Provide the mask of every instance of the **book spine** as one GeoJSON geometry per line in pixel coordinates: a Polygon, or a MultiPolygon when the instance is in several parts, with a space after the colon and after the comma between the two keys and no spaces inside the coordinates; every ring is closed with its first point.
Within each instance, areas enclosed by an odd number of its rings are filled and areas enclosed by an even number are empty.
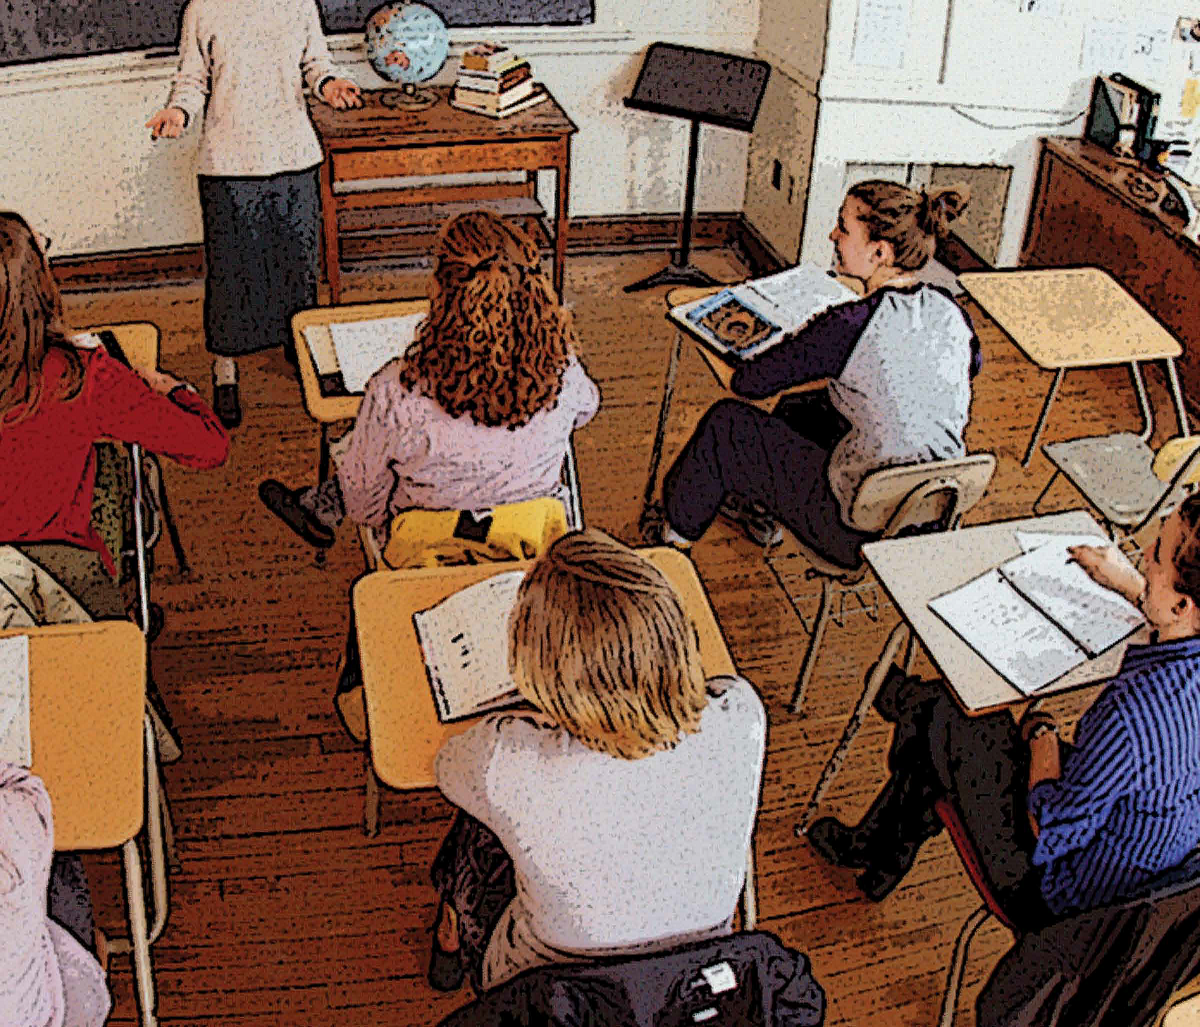
{"type": "Polygon", "coordinates": [[[529,96],[533,90],[533,82],[519,84],[513,89],[503,93],[493,93],[464,88],[458,85],[455,90],[455,98],[460,104],[476,107],[481,110],[499,112],[529,96]]]}
{"type": "Polygon", "coordinates": [[[533,76],[530,66],[526,63],[500,76],[470,72],[460,72],[457,77],[457,83],[465,87],[487,92],[501,92],[533,76]]]}
{"type": "Polygon", "coordinates": [[[461,66],[469,70],[487,72],[496,72],[504,70],[507,65],[517,63],[520,59],[511,51],[506,48],[486,55],[465,53],[462,59],[461,66]]]}

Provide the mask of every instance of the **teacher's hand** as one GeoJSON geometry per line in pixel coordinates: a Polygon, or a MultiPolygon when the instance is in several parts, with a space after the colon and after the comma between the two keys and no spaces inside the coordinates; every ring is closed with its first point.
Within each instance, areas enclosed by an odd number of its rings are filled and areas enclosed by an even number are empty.
{"type": "Polygon", "coordinates": [[[151,129],[151,139],[155,140],[161,137],[174,138],[181,136],[186,124],[186,113],[179,107],[168,107],[158,112],[146,123],[146,127],[151,129]]]}
{"type": "Polygon", "coordinates": [[[351,81],[343,78],[335,78],[326,83],[321,93],[321,99],[331,106],[337,109],[344,109],[361,107],[363,102],[361,91],[358,85],[351,81]]]}

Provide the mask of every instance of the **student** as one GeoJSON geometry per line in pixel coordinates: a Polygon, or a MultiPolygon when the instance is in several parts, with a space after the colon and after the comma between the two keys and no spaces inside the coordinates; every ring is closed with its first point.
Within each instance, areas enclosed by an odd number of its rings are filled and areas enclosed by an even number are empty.
{"type": "Polygon", "coordinates": [[[339,109],[362,105],[357,85],[336,76],[314,0],[189,0],[182,16],[179,69],[167,105],[146,123],[152,138],[176,138],[203,113],[198,172],[207,270],[204,321],[207,348],[213,355],[214,407],[226,428],[236,427],[241,420],[236,357],[280,345],[294,363],[289,320],[296,311],[316,305],[320,206],[317,172],[323,154],[309,118],[303,92],[305,85],[319,99],[339,109]]]}
{"type": "Polygon", "coordinates": [[[850,188],[833,231],[837,271],[864,284],[862,299],[835,306],[734,372],[730,388],[739,396],[758,400],[812,380],[832,378],[827,394],[781,402],[772,415],[734,399],[720,401],[709,410],[663,480],[667,540],[682,546],[700,539],[729,496],[728,509],[762,545],[778,542],[777,518],[809,546],[840,566],[857,567],[861,543],[873,537],[850,528],[846,521],[859,483],[870,472],[891,465],[961,456],[971,394],[969,376],[978,367],[978,345],[967,317],[947,293],[916,280],[947,226],[967,205],[960,190],[915,191],[891,182],[865,181],[850,188]]]}
{"type": "Polygon", "coordinates": [[[328,547],[343,516],[382,531],[404,509],[476,510],[556,494],[572,431],[591,420],[599,405],[599,391],[578,360],[574,328],[540,267],[538,249],[523,231],[486,209],[460,215],[446,224],[435,246],[429,313],[403,357],[386,365],[369,380],[356,424],[336,457],[337,475],[321,486],[293,490],[270,478],[259,487],[264,504],[311,544],[328,547]]]}
{"type": "Polygon", "coordinates": [[[941,829],[932,809],[937,798],[952,797],[983,860],[983,872],[1006,914],[1023,930],[1145,892],[1160,874],[1180,864],[1200,840],[1200,496],[1191,496],[1163,523],[1145,562],[1144,578],[1111,547],[1075,546],[1073,556],[1096,581],[1139,604],[1152,630],[1149,644],[1129,646],[1120,669],[1079,721],[1073,746],[1060,743],[1054,721],[1042,711],[1026,715],[1018,725],[1006,711],[971,719],[959,711],[941,684],[906,678],[895,668],[875,702],[879,712],[897,724],[889,758],[892,776],[858,826],[850,828],[831,817],[816,821],[808,833],[810,843],[830,862],[863,870],[858,884],[873,899],[883,898],[907,872],[921,844],[941,829]]]}
{"type": "Polygon", "coordinates": [[[0,761],[0,938],[0,1023],[23,1027],[102,1027],[112,1006],[101,967],[83,945],[47,915],[47,884],[53,848],[53,829],[49,796],[41,780],[21,767],[0,761]]]}
{"type": "Polygon", "coordinates": [[[431,984],[449,991],[469,972],[476,988],[488,989],[535,965],[653,951],[729,933],[742,885],[757,807],[765,742],[765,712],[756,691],[741,678],[704,679],[694,629],[667,579],[642,556],[596,530],[564,535],[529,569],[510,620],[510,672],[534,711],[494,713],[446,741],[436,760],[436,782],[446,797],[463,811],[434,863],[434,881],[442,899],[430,970],[431,984]],[[445,906],[457,913],[456,934],[445,906]]]}

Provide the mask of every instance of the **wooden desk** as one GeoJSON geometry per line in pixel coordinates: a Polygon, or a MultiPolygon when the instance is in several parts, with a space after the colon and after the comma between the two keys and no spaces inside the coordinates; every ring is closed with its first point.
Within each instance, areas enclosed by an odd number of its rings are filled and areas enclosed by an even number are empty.
{"type": "Polygon", "coordinates": [[[536,203],[536,171],[556,171],[556,198],[553,283],[561,298],[566,248],[570,150],[570,136],[578,130],[552,97],[509,118],[493,119],[449,106],[450,87],[434,87],[439,102],[424,111],[406,112],[383,106],[379,91],[364,90],[364,107],[339,111],[321,102],[310,101],[310,111],[325,153],[321,171],[324,264],[333,304],[341,300],[339,219],[352,222],[366,212],[388,207],[392,214],[376,214],[372,220],[386,230],[399,231],[414,224],[411,216],[417,207],[437,203],[489,202],[503,213],[530,213],[542,209],[536,203]],[[524,171],[524,181],[517,183],[429,186],[337,193],[334,187],[340,183],[404,176],[423,176],[486,171],[524,171]]]}
{"type": "Polygon", "coordinates": [[[1178,341],[1111,275],[1099,267],[963,273],[958,277],[962,286],[999,325],[1031,362],[1055,373],[1022,463],[1028,466],[1043,431],[1050,408],[1067,369],[1130,364],[1147,438],[1152,434],[1153,420],[1138,362],[1165,360],[1181,434],[1188,435],[1188,424],[1174,362],[1183,350],[1178,341]]]}
{"type": "Polygon", "coordinates": [[[1019,531],[1097,535],[1098,544],[1111,541],[1090,515],[1080,510],[1001,522],[928,535],[866,543],[861,551],[901,618],[888,639],[834,753],[824,769],[806,807],[798,832],[806,829],[897,654],[911,633],[922,644],[955,701],[969,717],[1031,702],[1116,676],[1129,643],[1146,641],[1150,632],[1147,626],[1098,657],[1088,661],[1030,697],[1009,684],[927,606],[930,600],[962,585],[1022,552],[1015,535],[1019,531]]]}
{"type": "Polygon", "coordinates": [[[1196,313],[1200,293],[1200,242],[1188,234],[1185,214],[1164,208],[1166,184],[1085,139],[1044,138],[1020,261],[1022,265],[1036,267],[1091,265],[1107,269],[1184,344],[1179,369],[1190,407],[1200,409],[1200,317],[1196,313]]]}
{"type": "MultiPolygon", "coordinates": [[[[434,788],[434,758],[445,739],[466,729],[473,721],[442,724],[437,716],[411,614],[431,607],[457,591],[489,576],[529,566],[527,561],[500,564],[377,572],[364,575],[354,586],[352,597],[361,657],[370,739],[370,756],[376,774],[388,786],[398,789],[434,788]]],[[[707,676],[728,675],[736,672],[702,585],[691,562],[684,554],[667,547],[641,551],[670,579],[697,628],[702,666],[707,676]]]]}
{"type": "Polygon", "coordinates": [[[327,395],[322,394],[321,379],[340,373],[338,363],[328,328],[330,324],[403,316],[429,310],[428,299],[406,300],[314,308],[298,312],[292,319],[292,330],[305,407],[310,416],[321,428],[318,468],[319,480],[324,482],[330,475],[329,430],[333,424],[357,418],[363,393],[327,395]]]}

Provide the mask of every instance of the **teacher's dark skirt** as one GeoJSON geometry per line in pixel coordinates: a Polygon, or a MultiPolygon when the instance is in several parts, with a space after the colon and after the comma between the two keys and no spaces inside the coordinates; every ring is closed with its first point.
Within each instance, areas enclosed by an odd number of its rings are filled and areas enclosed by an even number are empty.
{"type": "Polygon", "coordinates": [[[309,170],[251,178],[199,176],[199,189],[203,219],[207,276],[204,309],[204,322],[207,350],[217,355],[233,357],[291,343],[290,319],[297,311],[317,305],[320,204],[317,167],[309,170]]]}

